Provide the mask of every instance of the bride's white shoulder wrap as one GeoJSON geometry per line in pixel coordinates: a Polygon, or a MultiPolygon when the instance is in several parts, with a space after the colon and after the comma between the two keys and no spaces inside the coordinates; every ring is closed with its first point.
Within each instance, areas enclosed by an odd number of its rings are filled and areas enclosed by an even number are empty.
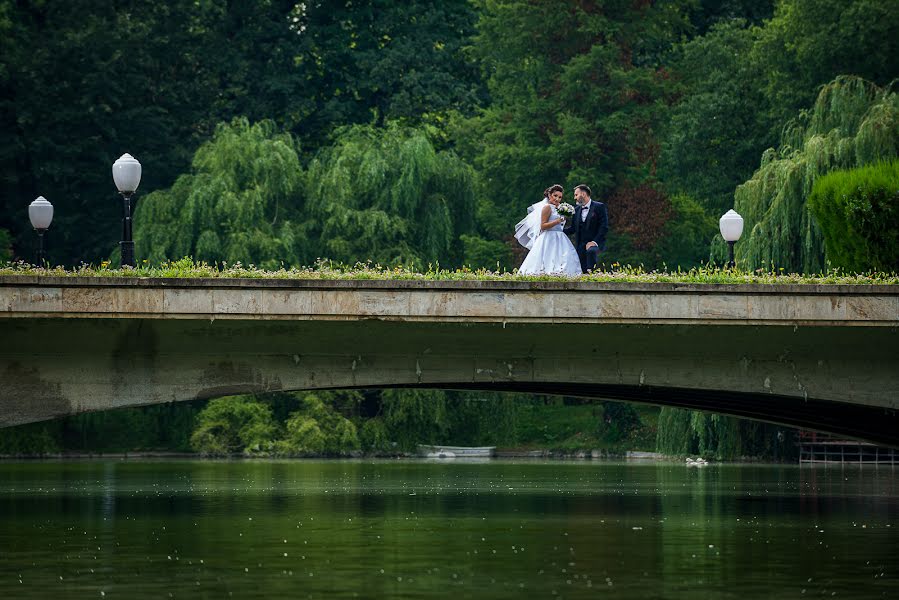
{"type": "Polygon", "coordinates": [[[528,215],[516,224],[514,235],[521,245],[529,249],[531,248],[534,242],[541,232],[541,218],[542,208],[548,204],[547,198],[528,207],[528,215]]]}

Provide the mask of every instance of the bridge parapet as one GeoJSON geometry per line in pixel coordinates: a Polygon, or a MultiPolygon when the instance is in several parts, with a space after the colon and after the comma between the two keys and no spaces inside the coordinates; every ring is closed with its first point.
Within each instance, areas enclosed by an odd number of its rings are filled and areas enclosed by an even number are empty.
{"type": "Polygon", "coordinates": [[[436,281],[185,279],[0,277],[0,313],[7,317],[196,318],[277,319],[364,319],[495,322],[500,321],[604,323],[778,324],[896,327],[899,323],[899,286],[858,286],[655,284],[574,282],[469,281],[450,282],[436,281]]]}

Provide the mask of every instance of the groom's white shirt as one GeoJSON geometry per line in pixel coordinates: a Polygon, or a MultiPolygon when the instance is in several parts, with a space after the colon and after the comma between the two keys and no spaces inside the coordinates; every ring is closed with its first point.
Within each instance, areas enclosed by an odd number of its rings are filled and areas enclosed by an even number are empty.
{"type": "Polygon", "coordinates": [[[586,221],[589,211],[592,200],[588,200],[587,202],[581,205],[581,219],[582,223],[586,221]]]}

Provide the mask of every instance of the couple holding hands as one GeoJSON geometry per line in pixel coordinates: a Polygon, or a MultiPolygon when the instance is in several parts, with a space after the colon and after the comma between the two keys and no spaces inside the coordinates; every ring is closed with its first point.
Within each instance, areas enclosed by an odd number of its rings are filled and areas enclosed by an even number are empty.
{"type": "Polygon", "coordinates": [[[592,200],[590,187],[583,184],[576,186],[574,193],[576,207],[561,202],[564,189],[556,183],[544,192],[544,199],[528,208],[529,214],[515,226],[515,238],[530,251],[519,269],[519,274],[536,275],[543,274],[577,276],[595,269],[599,252],[604,250],[608,224],[607,210],[604,203],[592,200]],[[573,235],[575,244],[568,238],[573,235]]]}

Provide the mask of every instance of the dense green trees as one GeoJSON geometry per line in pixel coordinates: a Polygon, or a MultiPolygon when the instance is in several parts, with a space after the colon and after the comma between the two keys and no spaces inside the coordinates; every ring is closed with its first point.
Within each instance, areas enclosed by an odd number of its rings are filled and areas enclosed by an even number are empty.
{"type": "Polygon", "coordinates": [[[219,126],[213,139],[199,148],[193,160],[193,172],[180,177],[170,189],[153,192],[143,199],[135,213],[135,238],[138,257],[156,263],[188,256],[204,261],[253,264],[268,268],[309,265],[319,256],[349,264],[365,260],[391,265],[460,264],[464,252],[461,236],[474,230],[473,170],[450,151],[437,151],[424,129],[390,124],[386,127],[354,126],[336,132],[334,144],[321,149],[305,172],[300,162],[298,145],[290,133],[279,133],[271,120],[251,125],[245,119],[219,126]]]}
{"type": "Polygon", "coordinates": [[[763,457],[780,460],[796,459],[795,431],[786,427],[698,411],[690,411],[665,407],[661,409],[658,421],[657,451],[671,456],[698,455],[711,459],[731,461],[749,457],[763,457]]]}
{"type": "MultiPolygon", "coordinates": [[[[783,130],[800,113],[813,105],[821,87],[840,76],[854,75],[884,87],[899,75],[895,59],[899,24],[895,18],[896,2],[823,0],[779,0],[770,20],[758,22],[757,14],[735,2],[703,3],[699,14],[726,15],[738,18],[715,18],[710,30],[677,46],[669,65],[680,87],[681,97],[673,104],[663,138],[659,176],[668,191],[688,193],[716,217],[733,206],[735,186],[747,180],[759,166],[758,156],[782,139],[783,130]]],[[[820,264],[798,262],[778,263],[785,268],[817,268],[820,264]]],[[[787,241],[789,252],[793,252],[792,242],[787,241]]]]}
{"type": "MultiPolygon", "coordinates": [[[[668,221],[685,214],[671,198],[685,193],[713,218],[731,206],[734,187],[751,176],[763,151],[777,142],[785,123],[813,102],[819,87],[840,75],[857,75],[883,87],[896,77],[897,24],[889,4],[877,0],[679,1],[659,3],[492,0],[442,2],[378,0],[348,3],[273,1],[236,3],[223,0],[137,5],[108,0],[26,4],[4,0],[0,2],[0,179],[4,183],[0,228],[12,233],[13,256],[29,257],[32,243],[24,208],[40,192],[57,205],[57,217],[48,239],[51,260],[70,264],[107,259],[117,246],[119,209],[108,173],[110,163],[125,150],[135,153],[145,165],[137,218],[145,259],[176,258],[184,251],[200,258],[270,264],[307,262],[319,257],[351,262],[366,260],[512,266],[509,227],[549,182],[588,182],[609,206],[612,229],[606,260],[689,266],[704,258],[693,245],[665,235],[668,221]],[[290,135],[299,166],[284,172],[290,200],[256,200],[243,180],[209,184],[212,166],[191,158],[204,143],[207,154],[224,153],[224,136],[218,122],[265,123],[271,137],[290,135]],[[167,189],[184,176],[168,193],[171,203],[206,192],[205,207],[222,211],[230,203],[211,196],[233,197],[228,214],[250,217],[237,231],[227,217],[186,233],[187,224],[170,229],[190,240],[166,240],[162,226],[142,222],[158,216],[207,219],[222,213],[140,210],[146,193],[167,189]],[[429,183],[402,178],[373,194],[377,173],[356,180],[352,191],[339,171],[378,164],[387,177],[411,152],[421,161],[453,164],[429,183]],[[396,193],[443,198],[418,204],[397,200],[396,193]],[[348,210],[330,212],[331,200],[371,196],[372,200],[339,203],[348,210]],[[474,170],[443,152],[452,147],[474,170]],[[383,250],[364,240],[383,235],[383,250]],[[246,201],[255,207],[244,212],[233,203],[246,201]],[[383,154],[379,163],[370,161],[375,148],[383,154]]],[[[264,151],[267,147],[235,132],[229,153],[264,151]]]]}
{"type": "Polygon", "coordinates": [[[763,88],[775,133],[800,110],[813,104],[819,88],[840,75],[855,75],[881,86],[889,84],[898,75],[896,57],[899,53],[899,21],[896,17],[898,7],[895,0],[780,0],[776,5],[775,16],[760,29],[757,42],[751,54],[751,60],[764,69],[763,88]]]}
{"type": "Polygon", "coordinates": [[[304,87],[295,90],[295,102],[302,115],[300,132],[306,137],[326,137],[335,124],[383,124],[390,120],[402,120],[412,124],[433,120],[449,110],[470,111],[485,97],[476,64],[465,56],[464,47],[473,33],[477,15],[468,0],[432,2],[421,0],[364,0],[360,2],[333,2],[318,0],[295,4],[291,12],[291,27],[298,39],[297,70],[304,87]]]}
{"type": "Polygon", "coordinates": [[[0,180],[4,189],[0,225],[14,233],[17,256],[29,254],[27,206],[37,195],[43,195],[56,205],[56,216],[47,242],[51,261],[69,264],[108,258],[119,236],[120,207],[109,172],[114,159],[126,151],[136,154],[144,165],[143,190],[167,185],[187,166],[194,147],[228,112],[220,111],[219,67],[209,63],[211,31],[215,26],[212,4],[180,0],[162,3],[123,3],[110,0],[59,2],[0,2],[4,30],[0,38],[0,132],[0,180]]]}
{"type": "Polygon", "coordinates": [[[387,265],[414,264],[421,268],[431,263],[461,264],[463,250],[460,236],[474,229],[474,174],[471,168],[451,152],[436,150],[425,129],[405,127],[391,123],[384,127],[362,126],[351,127],[337,132],[332,146],[323,149],[310,165],[308,203],[303,211],[310,222],[310,233],[319,239],[315,246],[322,256],[348,264],[369,260],[387,265]]]}
{"type": "Polygon", "coordinates": [[[194,156],[192,173],[180,176],[171,189],[153,191],[141,201],[136,209],[134,238],[137,258],[157,263],[189,256],[212,263],[219,262],[254,264],[268,268],[276,268],[283,263],[296,265],[308,260],[312,251],[305,230],[304,216],[301,211],[305,182],[296,144],[291,135],[277,132],[271,120],[251,125],[244,119],[236,119],[233,123],[219,125],[212,140],[200,147],[194,156]]]}
{"type": "Polygon", "coordinates": [[[800,112],[800,116],[786,126],[778,149],[765,151],[760,167],[750,180],[739,186],[735,193],[735,209],[745,218],[744,235],[737,247],[737,258],[746,268],[782,268],[791,272],[821,272],[825,267],[824,245],[819,225],[808,210],[807,202],[817,178],[833,170],[856,167],[899,156],[899,94],[854,77],[840,77],[821,89],[813,110],[800,112]]]}
{"type": "Polygon", "coordinates": [[[672,69],[677,74],[684,96],[671,107],[661,146],[660,163],[660,177],[670,191],[688,194],[696,198],[712,215],[719,216],[732,207],[734,188],[748,178],[757,167],[759,154],[775,141],[770,135],[770,120],[765,108],[764,92],[759,85],[765,70],[748,59],[758,34],[742,20],[731,20],[714,27],[705,35],[695,38],[677,47],[673,54],[672,69]]]}
{"type": "Polygon", "coordinates": [[[0,438],[0,455],[77,452],[193,451],[210,456],[244,455],[261,456],[355,455],[360,452],[372,455],[393,455],[403,452],[414,452],[419,444],[491,445],[565,451],[600,449],[615,453],[631,449],[651,450],[655,441],[655,420],[659,409],[621,404],[518,394],[401,390],[286,392],[252,396],[235,396],[213,400],[167,404],[83,414],[56,421],[8,428],[0,438]]]}
{"type": "MultiPolygon", "coordinates": [[[[642,185],[652,185],[658,143],[657,130],[673,89],[667,75],[660,67],[660,59],[674,41],[690,28],[683,2],[650,3],[608,2],[601,5],[570,2],[562,9],[557,1],[486,0],[479,2],[480,18],[473,50],[482,63],[493,102],[481,114],[461,127],[460,141],[481,175],[483,197],[493,205],[483,224],[485,234],[495,239],[507,235],[527,205],[539,200],[541,191],[551,183],[589,183],[598,199],[642,185]]],[[[627,226],[610,203],[613,236],[621,225],[627,226]]]]}
{"type": "MultiPolygon", "coordinates": [[[[814,186],[826,173],[893,160],[899,153],[896,84],[899,31],[895,0],[674,0],[662,2],[551,0],[365,0],[349,2],[179,0],[163,3],[80,0],[64,2],[0,2],[0,257],[29,258],[34,244],[25,207],[41,193],[58,208],[48,239],[50,260],[57,263],[99,262],[115,255],[120,214],[108,167],[127,150],[145,165],[134,225],[139,259],[153,262],[190,255],[194,259],[271,267],[304,265],[322,259],[400,264],[513,268],[522,251],[510,240],[511,226],[549,183],[588,183],[609,208],[611,235],[602,261],[686,268],[707,260],[717,217],[733,205],[746,218],[746,232],[736,251],[742,267],[818,271],[831,264],[851,269],[894,268],[895,227],[868,227],[891,220],[896,200],[865,174],[845,172],[814,186]]],[[[355,425],[360,449],[452,435],[474,441],[485,422],[497,432],[511,431],[511,408],[487,415],[472,396],[406,391],[369,398],[379,409],[363,418],[329,396],[322,399],[355,425]]],[[[293,451],[322,442],[314,429],[338,422],[291,399],[270,403],[278,440],[288,440],[293,451]]],[[[154,435],[141,417],[115,415],[68,422],[62,433],[34,427],[26,437],[34,443],[100,427],[130,427],[154,435]]],[[[246,449],[237,428],[225,446],[246,449]]]]}
{"type": "Polygon", "coordinates": [[[252,397],[238,396],[212,400],[197,416],[197,426],[191,436],[191,448],[205,455],[229,455],[242,452],[246,454],[272,452],[277,429],[269,405],[257,402],[252,397]]]}
{"type": "Polygon", "coordinates": [[[413,123],[436,119],[446,110],[470,111],[483,95],[477,68],[462,52],[477,16],[466,0],[450,0],[442,3],[371,0],[343,4],[275,0],[252,2],[174,0],[166,3],[125,3],[114,0],[73,0],[62,3],[0,1],[0,183],[0,229],[12,232],[15,257],[31,257],[31,244],[26,207],[38,194],[47,197],[58,209],[48,240],[49,256],[53,263],[99,262],[111,256],[119,238],[120,207],[110,175],[111,163],[126,150],[144,164],[141,193],[170,187],[179,175],[188,171],[195,150],[213,135],[217,123],[245,115],[251,122],[273,119],[280,129],[300,136],[309,152],[327,144],[335,126],[400,117],[413,123]]]}

